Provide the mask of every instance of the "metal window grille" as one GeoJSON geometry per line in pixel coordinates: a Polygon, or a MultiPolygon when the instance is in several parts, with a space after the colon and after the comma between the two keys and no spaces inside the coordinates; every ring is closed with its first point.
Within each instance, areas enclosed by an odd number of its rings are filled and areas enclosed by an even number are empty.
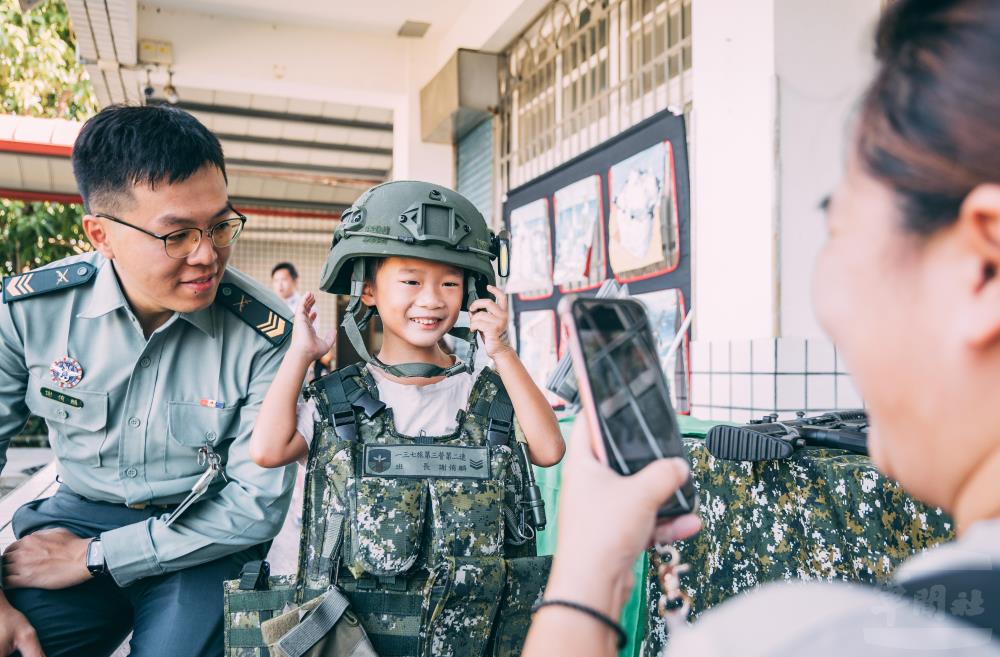
{"type": "Polygon", "coordinates": [[[691,0],[557,0],[507,49],[501,79],[502,100],[498,133],[499,151],[498,204],[509,191],[666,108],[689,112],[691,97],[691,0]]]}

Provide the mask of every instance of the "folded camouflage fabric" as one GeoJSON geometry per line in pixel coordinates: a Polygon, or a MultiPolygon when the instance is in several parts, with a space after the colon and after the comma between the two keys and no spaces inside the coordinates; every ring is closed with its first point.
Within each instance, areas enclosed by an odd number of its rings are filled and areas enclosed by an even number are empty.
{"type": "MultiPolygon", "coordinates": [[[[710,455],[701,439],[684,438],[700,497],[703,529],[695,538],[678,544],[683,559],[692,569],[681,581],[693,601],[691,618],[731,597],[766,582],[782,580],[839,580],[869,583],[885,582],[899,563],[915,553],[953,538],[953,521],[940,510],[914,501],[895,483],[878,472],[869,458],[840,450],[809,448],[798,450],[787,460],[755,463],[719,460],[710,455]]],[[[650,568],[647,580],[647,638],[642,653],[648,657],[659,656],[666,640],[664,625],[655,610],[660,593],[654,570],[650,568]]]]}

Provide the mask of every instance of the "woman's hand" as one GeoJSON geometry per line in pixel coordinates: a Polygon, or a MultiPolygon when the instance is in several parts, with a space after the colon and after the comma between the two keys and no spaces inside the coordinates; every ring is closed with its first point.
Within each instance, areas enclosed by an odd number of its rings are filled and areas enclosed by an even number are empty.
{"type": "Polygon", "coordinates": [[[671,542],[692,536],[701,529],[701,521],[696,515],[685,515],[657,524],[656,512],[686,481],[689,471],[687,462],[680,458],[656,460],[632,476],[621,476],[597,460],[591,448],[591,438],[585,419],[581,416],[575,423],[562,475],[558,521],[557,551],[546,597],[567,599],[589,605],[617,618],[633,584],[632,568],[639,554],[656,542],[671,542]]]}
{"type": "Polygon", "coordinates": [[[314,324],[318,313],[312,311],[316,301],[315,295],[311,292],[307,292],[295,313],[292,339],[290,350],[296,352],[304,361],[311,362],[319,359],[330,351],[336,338],[336,329],[331,330],[324,339],[317,335],[314,324]]]}
{"type": "Polygon", "coordinates": [[[508,339],[508,327],[509,323],[508,302],[507,296],[498,288],[492,285],[487,288],[495,296],[496,301],[485,299],[478,299],[469,307],[470,319],[470,330],[481,334],[483,338],[485,349],[490,358],[496,358],[499,354],[512,349],[508,339]]]}

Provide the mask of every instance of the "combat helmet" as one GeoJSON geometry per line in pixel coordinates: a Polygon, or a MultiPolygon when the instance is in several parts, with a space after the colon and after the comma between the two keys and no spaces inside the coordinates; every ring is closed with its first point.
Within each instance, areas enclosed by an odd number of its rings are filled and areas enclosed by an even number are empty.
{"type": "Polygon", "coordinates": [[[465,293],[462,310],[466,310],[478,298],[488,296],[487,285],[495,285],[497,279],[491,261],[498,259],[498,274],[505,278],[509,272],[510,242],[505,230],[498,236],[489,230],[482,215],[468,199],[447,187],[419,181],[393,181],[370,188],[342,215],[340,224],[335,230],[331,248],[321,277],[320,288],[326,292],[351,296],[341,326],[354,348],[366,362],[399,377],[419,377],[448,376],[472,370],[477,338],[466,328],[453,327],[448,333],[471,343],[469,363],[459,361],[447,369],[424,363],[387,365],[367,352],[361,333],[378,309],[361,304],[361,296],[366,275],[366,258],[408,257],[446,263],[464,271],[465,293]]]}

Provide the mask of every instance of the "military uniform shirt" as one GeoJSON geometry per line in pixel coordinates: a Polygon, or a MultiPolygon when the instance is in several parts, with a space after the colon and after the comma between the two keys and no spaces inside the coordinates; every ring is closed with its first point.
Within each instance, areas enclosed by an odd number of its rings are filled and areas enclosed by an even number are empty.
{"type": "Polygon", "coordinates": [[[146,339],[123,293],[111,262],[96,252],[61,260],[44,269],[89,263],[98,269],[93,279],[83,285],[0,304],[0,471],[4,465],[7,446],[31,412],[45,419],[62,483],[85,498],[121,504],[177,504],[183,500],[207,467],[198,461],[199,449],[206,446],[223,457],[225,479],[217,477],[206,495],[168,527],[163,516],[103,533],[101,537],[110,574],[123,586],[142,578],[207,562],[271,539],[281,526],[289,502],[294,473],[286,468],[263,469],[249,458],[249,438],[263,398],[287,347],[290,318],[283,301],[245,275],[228,267],[214,303],[201,311],[175,314],[146,339]],[[52,379],[53,362],[68,358],[78,362],[83,375],[75,386],[62,388],[52,379]],[[221,304],[231,304],[236,312],[265,312],[269,337],[221,304]]]}

